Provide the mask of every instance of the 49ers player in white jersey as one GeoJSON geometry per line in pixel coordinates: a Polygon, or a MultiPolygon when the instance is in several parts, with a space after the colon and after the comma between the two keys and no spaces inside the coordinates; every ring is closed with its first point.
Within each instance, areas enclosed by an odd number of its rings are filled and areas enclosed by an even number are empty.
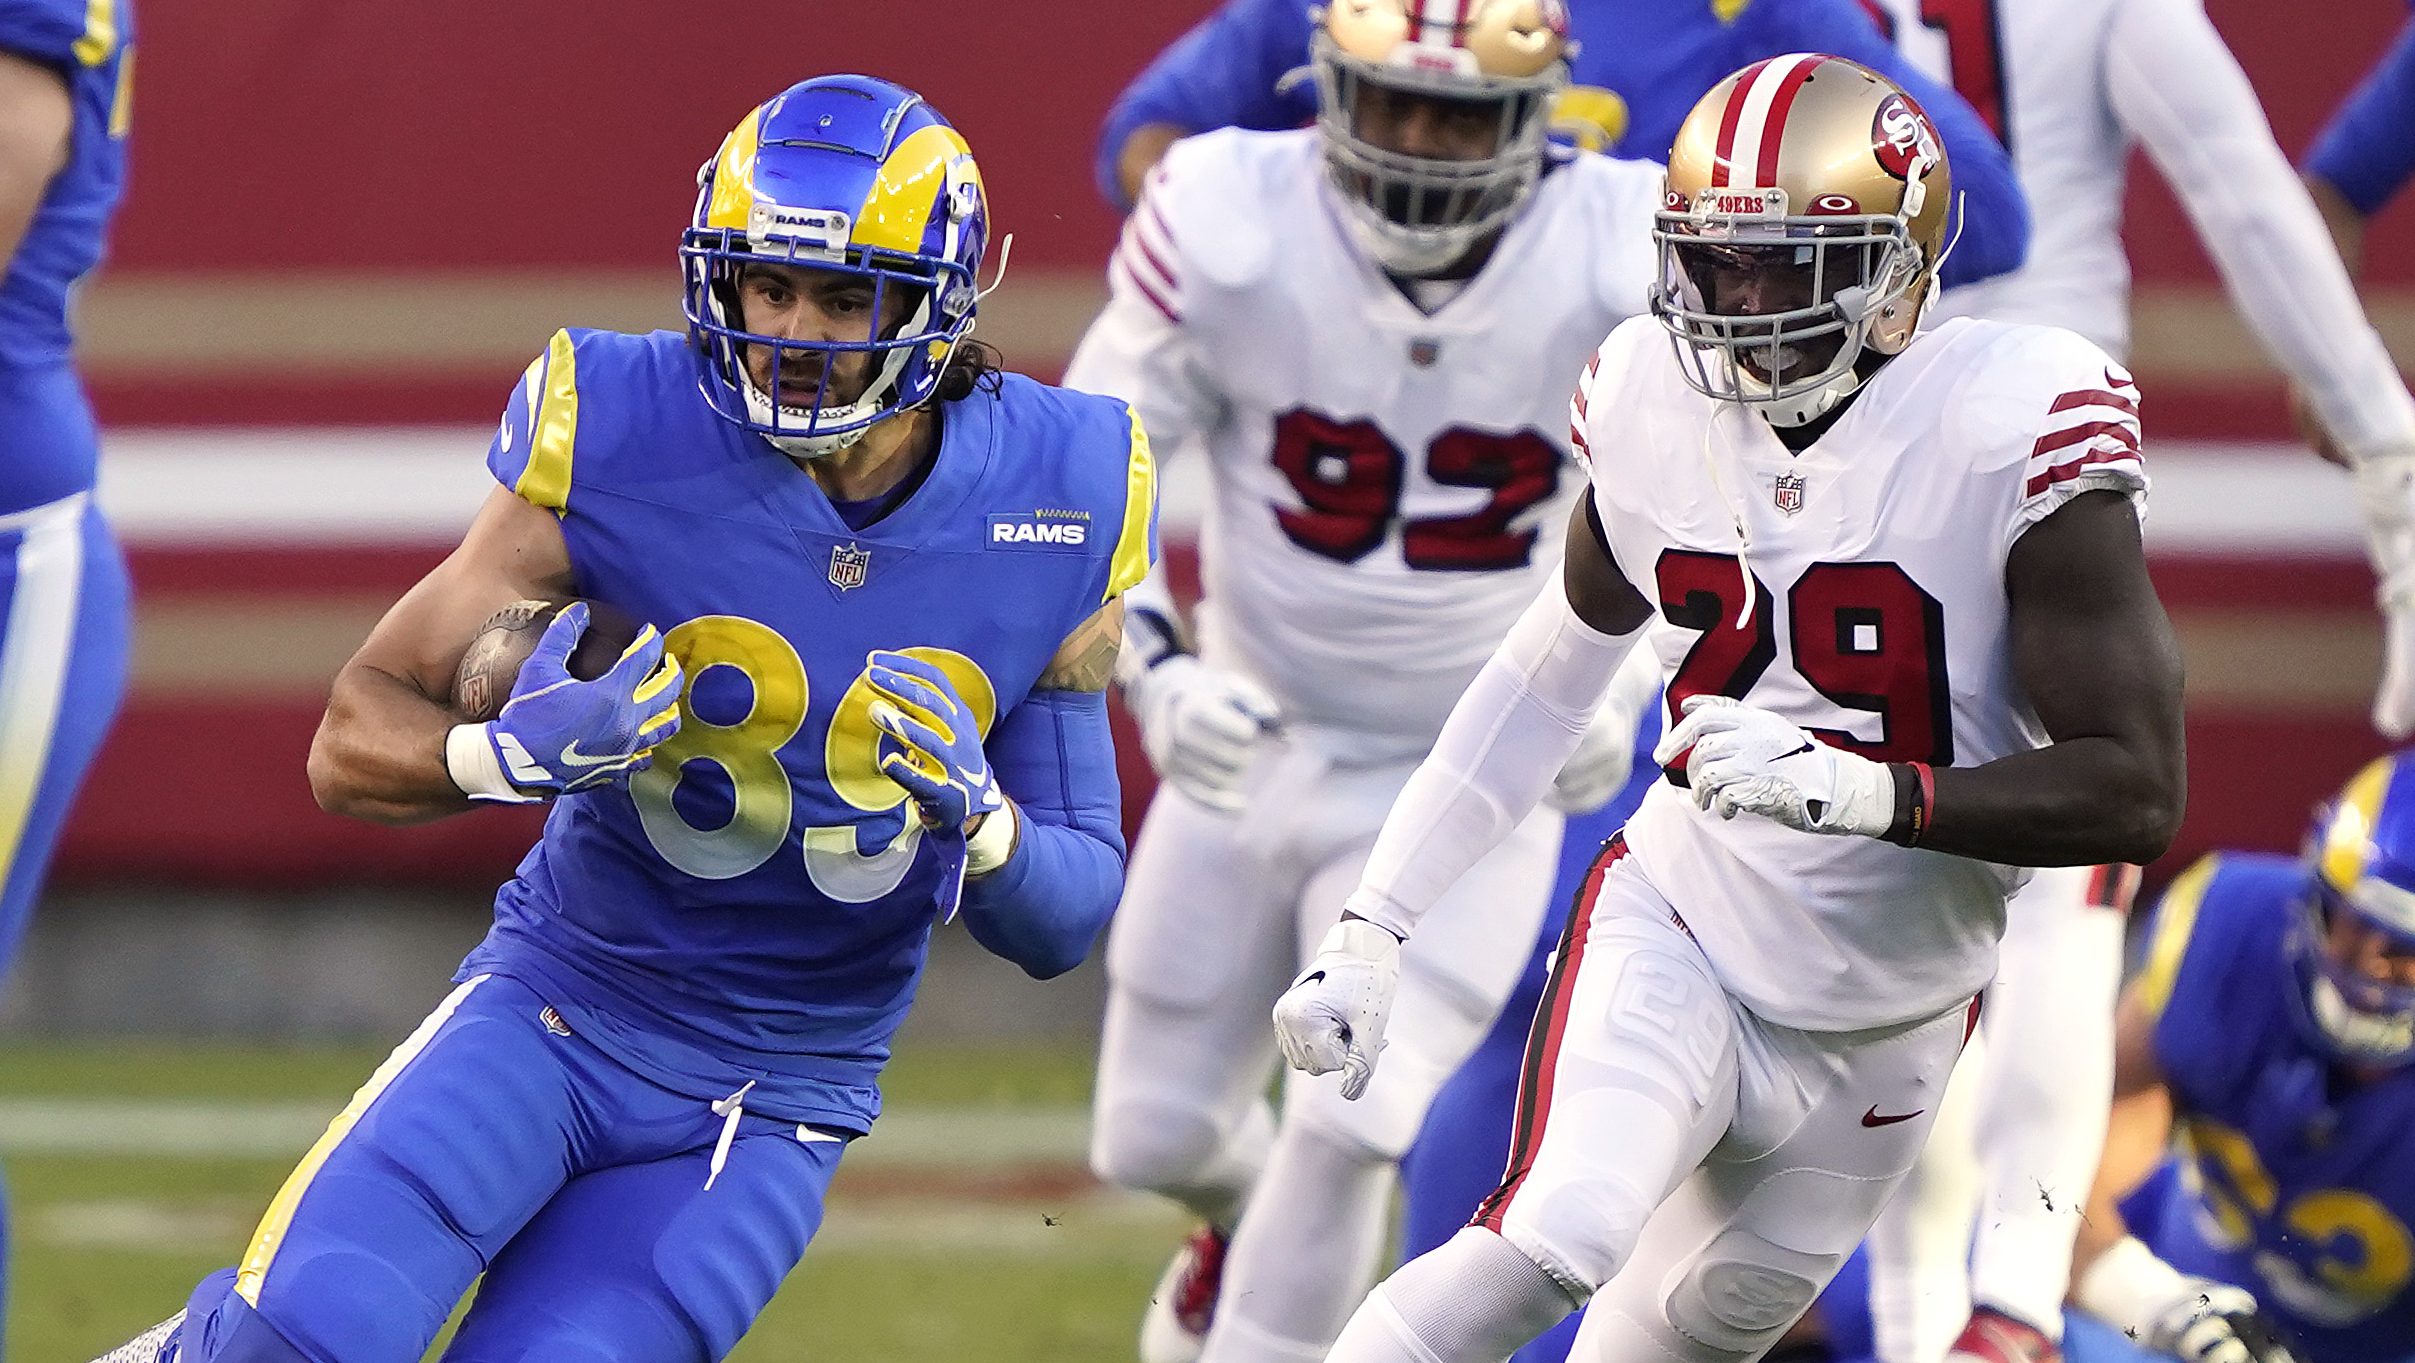
{"type": "MultiPolygon", "coordinates": [[[[2374,720],[2395,738],[2415,725],[2415,404],[2360,306],[2315,208],[2272,136],[2253,90],[2197,0],[1874,0],[1906,55],[1964,95],[2007,143],[2035,222],[2028,263],[2015,273],[1945,293],[1939,314],[2065,326],[2126,359],[2130,270],[2120,235],[2128,153],[2141,144],[2183,202],[2246,319],[2303,395],[2328,447],[2358,467],[2391,644],[2374,720]]],[[[2112,1080],[2114,1007],[2131,870],[2042,870],[2015,903],[1975,1068],[1917,1173],[1871,1236],[1871,1297],[1878,1356],[1885,1363],[1935,1363],[1948,1352],[1970,1363],[2052,1359],[2060,1334],[2075,1228],[2104,1140],[2112,1080]]],[[[2097,1282],[2084,1299],[2119,1287],[2097,1282]]]]}
{"type": "Polygon", "coordinates": [[[1990,976],[2016,867],[2147,861],[2178,825],[2183,786],[2178,653],[2144,568],[2135,388],[2098,346],[2058,328],[1956,320],[1916,334],[1941,250],[1949,175],[1925,115],[1883,78],[1836,58],[1796,55],[1751,66],[1707,94],[1680,130],[1670,163],[1655,313],[1611,333],[1573,409],[1593,484],[1567,538],[1563,591],[1544,593],[1485,666],[1389,817],[1343,920],[1275,1012],[1285,1054],[1310,1073],[1375,1067],[1396,990],[1400,945],[1444,891],[1529,808],[1657,611],[1669,625],[1652,638],[1681,714],[1658,754],[1672,767],[1588,880],[1535,1025],[1509,1175],[1469,1229],[1380,1284],[1341,1334],[1332,1363],[1470,1363],[1497,1359],[1590,1297],[1575,1356],[1591,1363],[1738,1363],[1761,1355],[1812,1302],[1914,1161],[1990,976]]]}
{"type": "MultiPolygon", "coordinates": [[[[1604,332],[1647,306],[1659,167],[1545,149],[1546,111],[1566,77],[1566,22],[1556,0],[1337,0],[1313,41],[1320,126],[1290,133],[1219,131],[1176,144],[1150,179],[1114,261],[1111,301],[1077,351],[1066,384],[1129,399],[1162,451],[1203,445],[1212,481],[1197,654],[1191,653],[1163,577],[1151,578],[1127,613],[1124,691],[1163,781],[1140,836],[1107,954],[1111,986],[1097,1085],[1092,1164],[1104,1179],[1178,1199],[1207,1225],[1169,1269],[1142,1327],[1144,1363],[1318,1360],[1381,1265],[1393,1173],[1437,1091],[1487,1032],[1529,960],[1556,867],[1562,818],[1541,810],[1517,821],[1453,892],[1473,909],[1407,954],[1403,973],[1416,1013],[1394,1037],[1383,1079],[1352,1104],[1325,1086],[1298,1086],[1278,1117],[1264,1096],[1278,1063],[1265,1012],[1308,955],[1334,902],[1357,880],[1384,814],[1504,631],[1551,577],[1583,480],[1568,456],[1565,392],[1604,332]]],[[[1560,771],[1555,808],[1591,809],[1624,784],[1634,729],[1603,727],[1560,771]]]]}

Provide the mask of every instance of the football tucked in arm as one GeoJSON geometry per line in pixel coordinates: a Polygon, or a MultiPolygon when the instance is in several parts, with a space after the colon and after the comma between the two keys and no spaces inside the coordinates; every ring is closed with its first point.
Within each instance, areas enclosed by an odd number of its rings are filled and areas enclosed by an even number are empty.
{"type": "MultiPolygon", "coordinates": [[[[528,599],[513,603],[490,617],[470,643],[457,668],[451,694],[453,711],[466,723],[483,723],[495,719],[512,693],[521,669],[556,615],[572,602],[528,599]]],[[[573,677],[591,681],[606,672],[636,637],[641,624],[626,612],[602,602],[589,600],[589,621],[567,665],[573,677]]]]}

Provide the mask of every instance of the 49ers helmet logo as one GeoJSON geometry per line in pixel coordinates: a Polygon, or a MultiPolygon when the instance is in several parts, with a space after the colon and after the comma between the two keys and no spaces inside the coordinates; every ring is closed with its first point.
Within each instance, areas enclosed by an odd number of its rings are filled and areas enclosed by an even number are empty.
{"type": "Polygon", "coordinates": [[[1878,105],[1872,125],[1873,154],[1887,173],[1897,179],[1909,182],[1920,176],[1941,160],[1936,137],[1924,113],[1908,99],[1899,93],[1889,93],[1878,105]]]}

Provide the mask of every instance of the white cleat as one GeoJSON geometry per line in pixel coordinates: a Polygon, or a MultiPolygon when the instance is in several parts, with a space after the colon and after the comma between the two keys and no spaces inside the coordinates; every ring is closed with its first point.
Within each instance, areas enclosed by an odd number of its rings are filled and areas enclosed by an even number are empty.
{"type": "Polygon", "coordinates": [[[1152,1293],[1150,1307],[1143,1320],[1139,1346],[1140,1363],[1197,1363],[1201,1356],[1220,1289],[1223,1264],[1228,1247],[1227,1236],[1212,1226],[1201,1226],[1174,1257],[1152,1293]]]}
{"type": "Polygon", "coordinates": [[[180,1309],[171,1317],[145,1330],[126,1343],[96,1359],[93,1363],[173,1363],[174,1345],[187,1313],[180,1309]]]}

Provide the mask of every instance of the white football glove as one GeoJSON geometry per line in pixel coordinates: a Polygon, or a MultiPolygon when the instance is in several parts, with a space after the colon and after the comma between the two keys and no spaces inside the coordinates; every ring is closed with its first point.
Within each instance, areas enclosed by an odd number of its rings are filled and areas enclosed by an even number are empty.
{"type": "Polygon", "coordinates": [[[2415,453],[2395,453],[2359,459],[2354,470],[2365,524],[2368,552],[2379,583],[2378,598],[2386,623],[2384,670],[2371,714],[2376,729],[2395,742],[2415,733],[2415,453]]]}
{"type": "Polygon", "coordinates": [[[1788,719],[1724,696],[1702,695],[1685,699],[1683,720],[1662,736],[1653,756],[1664,765],[1687,752],[1686,771],[1695,805],[1731,820],[1740,812],[1757,815],[1805,832],[1882,837],[1896,817],[1894,775],[1882,764],[1818,741],[1788,719]]]}
{"type": "Polygon", "coordinates": [[[2084,1310],[2131,1333],[2150,1351],[2169,1355],[2185,1363],[2297,1363],[2297,1357],[2259,1311],[2254,1297],[2244,1289],[2220,1281],[2178,1273],[2133,1236],[2123,1238],[2098,1257],[2077,1283],[2072,1297],[2084,1310]]]}
{"type": "Polygon", "coordinates": [[[1398,985],[1400,940],[1381,926],[1359,919],[1342,919],[1331,928],[1309,966],[1276,1003],[1272,1014],[1280,1047],[1290,1066],[1315,1076],[1341,1070],[1343,1097],[1354,1100],[1365,1092],[1384,1044],[1383,1036],[1398,985]]]}
{"type": "Polygon", "coordinates": [[[1263,742],[1279,729],[1280,713],[1272,697],[1250,680],[1207,665],[1192,654],[1170,653],[1125,683],[1124,698],[1141,731],[1144,748],[1160,778],[1207,808],[1230,813],[1242,809],[1244,779],[1263,742]]]}

